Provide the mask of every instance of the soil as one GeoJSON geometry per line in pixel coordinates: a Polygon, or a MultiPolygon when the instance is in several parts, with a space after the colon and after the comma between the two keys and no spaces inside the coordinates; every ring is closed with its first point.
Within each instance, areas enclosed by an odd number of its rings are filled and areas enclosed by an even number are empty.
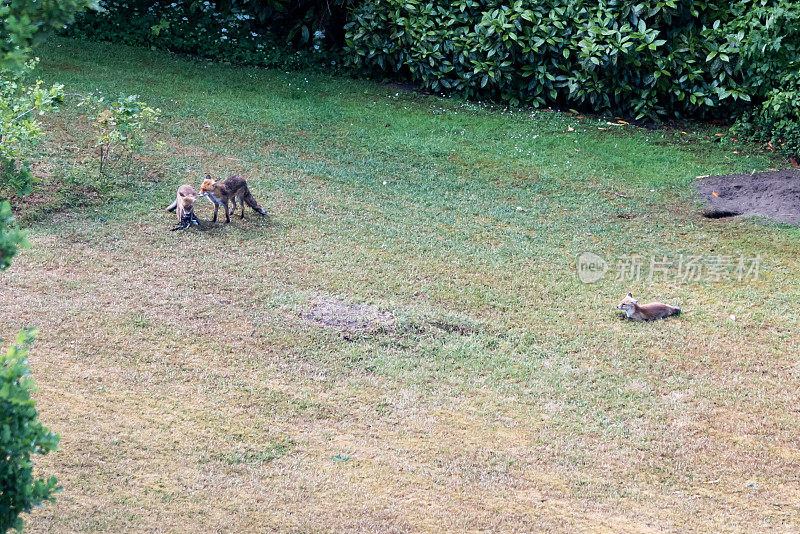
{"type": "Polygon", "coordinates": [[[719,218],[749,215],[765,216],[777,221],[796,225],[800,225],[800,168],[766,172],[703,177],[699,179],[696,185],[700,195],[707,205],[703,215],[708,218],[719,218]]]}
{"type": "Polygon", "coordinates": [[[356,304],[336,299],[319,299],[307,311],[301,312],[300,317],[322,326],[334,328],[352,332],[374,331],[383,328],[391,329],[394,324],[394,317],[390,313],[380,310],[377,306],[368,304],[356,304]]]}

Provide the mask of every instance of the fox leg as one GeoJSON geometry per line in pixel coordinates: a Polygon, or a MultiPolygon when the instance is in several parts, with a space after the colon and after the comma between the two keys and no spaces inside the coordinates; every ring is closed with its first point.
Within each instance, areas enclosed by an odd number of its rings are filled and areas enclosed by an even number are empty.
{"type": "Polygon", "coordinates": [[[214,203],[214,213],[213,217],[212,222],[217,222],[217,217],[219,206],[218,204],[214,203]]]}
{"type": "MultiPolygon", "coordinates": [[[[244,194],[240,194],[239,196],[238,194],[239,203],[241,207],[241,219],[245,219],[245,209],[244,194]]],[[[235,208],[234,211],[235,213],[235,208]]]]}
{"type": "Polygon", "coordinates": [[[225,209],[226,223],[230,223],[230,215],[228,201],[226,200],[224,205],[225,209]]]}

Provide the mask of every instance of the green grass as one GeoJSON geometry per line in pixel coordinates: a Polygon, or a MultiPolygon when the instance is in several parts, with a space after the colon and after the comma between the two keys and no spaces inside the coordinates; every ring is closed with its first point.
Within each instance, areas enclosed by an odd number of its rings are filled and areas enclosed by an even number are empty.
{"type": "MultiPolygon", "coordinates": [[[[42,76],[76,93],[135,94],[163,111],[163,120],[148,151],[140,175],[98,184],[91,147],[91,118],[68,106],[46,121],[52,134],[41,147],[43,203],[25,214],[32,242],[3,277],[2,337],[28,325],[42,329],[32,361],[43,421],[62,435],[62,451],[39,461],[43,470],[57,475],[65,489],[54,504],[37,511],[28,523],[32,531],[141,530],[610,530],[792,530],[800,520],[797,403],[798,295],[797,228],[755,220],[704,220],[691,185],[697,175],[764,170],[779,163],[750,147],[712,142],[715,128],[647,131],[604,118],[500,108],[412,93],[370,82],[218,65],[124,47],[60,40],[40,50],[42,76]],[[608,259],[724,255],[761,256],[759,281],[614,280],[585,285],[576,277],[576,257],[587,250],[608,259]],[[168,232],[175,219],[162,211],[182,182],[198,185],[205,170],[222,177],[239,172],[271,217],[206,226],[204,231],[168,232]],[[650,324],[620,323],[613,308],[626,292],[682,306],[682,317],[650,324]],[[309,316],[309,310],[352,311],[369,302],[391,319],[350,333],[309,316]],[[98,189],[98,197],[82,203],[86,188],[98,189]]],[[[210,205],[200,204],[200,217],[208,222],[210,205]]]]}

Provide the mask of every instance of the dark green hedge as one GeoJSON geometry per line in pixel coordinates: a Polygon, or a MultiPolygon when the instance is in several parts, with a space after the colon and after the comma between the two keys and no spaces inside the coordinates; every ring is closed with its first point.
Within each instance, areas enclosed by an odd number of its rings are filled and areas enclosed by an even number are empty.
{"type": "Polygon", "coordinates": [[[766,100],[754,109],[746,111],[739,119],[732,129],[732,134],[762,142],[767,143],[768,147],[783,154],[794,156],[800,156],[800,72],[794,71],[783,76],[778,87],[768,92],[766,100]]]}
{"type": "Polygon", "coordinates": [[[746,0],[736,2],[679,0],[587,2],[568,0],[535,0],[510,2],[495,0],[368,0],[355,9],[346,34],[347,56],[353,66],[391,76],[402,75],[435,91],[458,92],[470,97],[488,97],[518,103],[569,105],[636,116],[726,116],[732,110],[775,87],[781,72],[797,66],[800,34],[796,31],[800,5],[793,1],[766,2],[746,0]],[[772,50],[779,39],[781,51],[772,50]]]}

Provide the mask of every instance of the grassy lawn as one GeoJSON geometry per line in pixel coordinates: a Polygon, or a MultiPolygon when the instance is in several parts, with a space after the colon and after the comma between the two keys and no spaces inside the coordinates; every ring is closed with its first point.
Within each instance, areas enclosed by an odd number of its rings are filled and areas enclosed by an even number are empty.
{"type": "Polygon", "coordinates": [[[709,142],[716,130],[645,130],[602,118],[550,112],[508,111],[356,80],[194,62],[148,51],[62,40],[41,48],[41,74],[76,93],[135,94],[163,110],[163,121],[143,159],[149,171],[117,184],[95,184],[90,118],[69,107],[46,119],[48,131],[37,170],[53,199],[24,215],[31,243],[0,278],[0,336],[8,341],[24,325],[41,328],[31,359],[42,421],[62,436],[60,451],[37,461],[41,472],[58,476],[64,493],[28,518],[29,531],[546,531],[793,531],[800,528],[800,408],[798,228],[750,219],[704,219],[691,186],[696,176],[762,170],[782,164],[750,148],[709,142]],[[183,182],[199,186],[204,170],[221,177],[241,173],[269,217],[211,225],[209,202],[197,208],[206,229],[169,233],[175,217],[162,211],[183,182]],[[758,277],[648,276],[650,258],[758,258],[758,277]],[[682,317],[647,324],[620,322],[614,307],[627,292],[683,307],[682,317]],[[576,257],[587,250],[604,258],[611,268],[602,280],[588,285],[577,278],[576,257]],[[645,263],[639,277],[623,268],[633,257],[645,263]]]}

